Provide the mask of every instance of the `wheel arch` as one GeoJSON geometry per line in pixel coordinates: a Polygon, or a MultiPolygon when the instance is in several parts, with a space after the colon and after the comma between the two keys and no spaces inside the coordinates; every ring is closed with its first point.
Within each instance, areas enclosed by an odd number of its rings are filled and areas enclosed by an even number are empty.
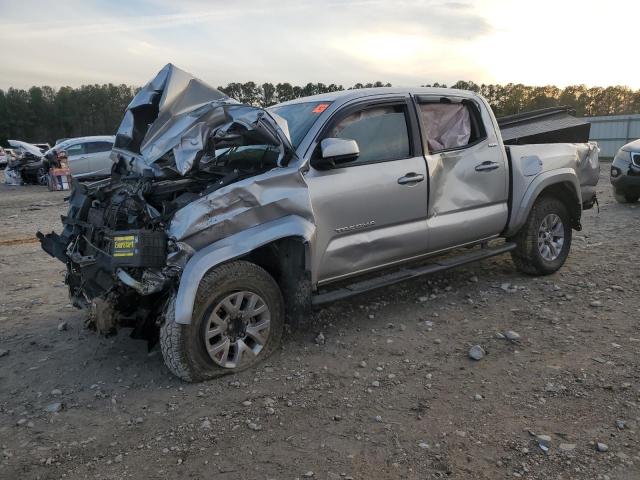
{"type": "Polygon", "coordinates": [[[567,206],[571,220],[571,227],[577,230],[581,230],[581,223],[582,205],[580,184],[574,169],[566,168],[542,173],[533,180],[518,203],[514,203],[512,207],[513,211],[512,219],[504,235],[508,237],[516,234],[525,223],[534,204],[542,196],[553,196],[567,206]]]}
{"type": "Polygon", "coordinates": [[[581,230],[581,225],[580,221],[582,212],[581,203],[578,191],[576,191],[572,183],[565,181],[549,185],[542,190],[536,199],[544,196],[548,196],[556,198],[566,205],[571,219],[571,227],[577,230],[581,230]]]}
{"type": "Polygon", "coordinates": [[[221,264],[240,259],[248,260],[260,266],[272,275],[289,301],[285,302],[288,320],[294,323],[301,312],[305,310],[306,296],[310,307],[311,284],[310,265],[312,238],[315,234],[315,226],[307,220],[297,216],[287,216],[243,231],[216,242],[202,249],[190,258],[183,271],[176,296],[175,323],[190,325],[197,291],[203,277],[212,269],[221,264]]]}

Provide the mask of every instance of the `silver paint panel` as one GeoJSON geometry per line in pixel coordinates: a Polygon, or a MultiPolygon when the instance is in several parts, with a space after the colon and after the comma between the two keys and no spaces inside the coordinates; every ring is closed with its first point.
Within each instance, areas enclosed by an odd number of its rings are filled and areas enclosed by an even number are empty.
{"type": "Polygon", "coordinates": [[[411,256],[427,249],[426,215],[427,211],[427,180],[412,184],[399,184],[397,180],[411,172],[426,176],[425,160],[421,157],[339,168],[325,171],[310,170],[306,177],[316,223],[320,226],[316,240],[317,257],[312,260],[314,280],[322,282],[351,273],[356,273],[380,264],[411,256]],[[375,222],[366,228],[341,231],[342,227],[369,222],[375,222]]]}
{"type": "Polygon", "coordinates": [[[516,233],[526,220],[531,207],[540,193],[546,188],[556,183],[565,183],[573,189],[581,205],[595,195],[595,190],[599,177],[600,167],[598,159],[598,147],[593,141],[586,144],[543,144],[510,146],[511,158],[511,164],[513,169],[512,192],[512,211],[509,224],[505,232],[506,237],[516,233]],[[534,176],[527,176],[524,170],[533,160],[541,164],[540,173],[534,176]]]}

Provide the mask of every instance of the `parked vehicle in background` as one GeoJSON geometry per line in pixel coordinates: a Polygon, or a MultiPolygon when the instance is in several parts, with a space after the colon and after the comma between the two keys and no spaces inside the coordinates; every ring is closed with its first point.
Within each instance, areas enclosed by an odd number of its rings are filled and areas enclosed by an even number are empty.
{"type": "Polygon", "coordinates": [[[75,184],[62,233],[38,234],[44,251],[66,263],[66,280],[74,306],[95,309],[96,328],[107,332],[118,326],[134,326],[134,335],[160,342],[166,365],[174,374],[187,381],[198,381],[245,369],[265,358],[279,345],[286,317],[292,323],[307,315],[311,307],[509,251],[518,270],[535,276],[557,272],[569,255],[573,229],[581,229],[582,210],[593,206],[599,174],[598,149],[594,143],[505,146],[488,101],[472,92],[438,88],[386,88],[351,90],[298,99],[265,110],[240,103],[169,64],[133,99],[120,126],[112,154],[115,164],[111,179],[89,185],[75,184]],[[431,258],[450,252],[446,258],[431,258]]]}
{"type": "Polygon", "coordinates": [[[49,149],[44,155],[49,166],[54,166],[57,154],[62,150],[66,152],[71,173],[74,178],[81,179],[95,178],[95,179],[108,177],[111,173],[112,162],[110,156],[115,138],[114,136],[90,136],[67,139],[49,149]]]}
{"type": "Polygon", "coordinates": [[[612,163],[610,173],[610,179],[614,189],[614,194],[617,201],[621,203],[630,203],[638,201],[640,197],[640,138],[625,145],[619,149],[612,163]]]}
{"type": "Polygon", "coordinates": [[[9,154],[4,148],[0,147],[0,167],[4,167],[7,165],[9,154]]]}
{"type": "Polygon", "coordinates": [[[9,161],[17,156],[17,154],[14,150],[13,148],[3,147],[4,153],[4,164],[0,165],[5,168],[9,161]]]}
{"type": "Polygon", "coordinates": [[[32,144],[26,142],[14,140],[8,140],[9,145],[13,147],[14,157],[9,159],[5,171],[5,182],[14,185],[18,185],[25,183],[47,185],[48,181],[48,167],[43,163],[44,155],[41,149],[32,144]]]}

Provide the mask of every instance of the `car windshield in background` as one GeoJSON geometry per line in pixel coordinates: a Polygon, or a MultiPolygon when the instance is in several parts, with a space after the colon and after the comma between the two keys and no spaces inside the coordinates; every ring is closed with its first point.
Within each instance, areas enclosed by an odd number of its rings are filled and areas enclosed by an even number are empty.
{"type": "Polygon", "coordinates": [[[320,115],[328,108],[331,102],[307,102],[303,103],[297,103],[288,105],[276,106],[267,109],[282,117],[287,121],[292,145],[296,148],[307,133],[320,115]]]}

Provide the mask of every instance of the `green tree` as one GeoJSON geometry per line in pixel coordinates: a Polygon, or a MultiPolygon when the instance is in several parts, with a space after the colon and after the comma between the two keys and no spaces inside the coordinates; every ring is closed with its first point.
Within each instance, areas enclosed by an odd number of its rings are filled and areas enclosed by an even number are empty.
{"type": "Polygon", "coordinates": [[[261,91],[262,95],[260,103],[262,107],[267,107],[277,103],[276,91],[276,87],[271,83],[263,83],[261,86],[261,91]]]}
{"type": "MultiPolygon", "coordinates": [[[[94,84],[74,88],[66,86],[56,90],[48,86],[34,86],[26,90],[13,88],[0,91],[0,144],[5,146],[8,139],[17,139],[29,142],[53,142],[57,139],[85,135],[112,134],[117,130],[127,106],[139,88],[126,85],[94,84]]],[[[564,105],[574,108],[577,115],[607,115],[640,113],[640,90],[633,90],[625,86],[593,87],[589,88],[584,85],[572,85],[561,89],[551,85],[534,87],[521,84],[477,84],[469,80],[460,80],[451,87],[478,92],[486,98],[497,116],[502,116],[542,108],[564,105]]],[[[289,83],[266,83],[260,84],[251,81],[243,83],[230,83],[218,89],[240,102],[265,107],[304,96],[344,90],[342,85],[310,82],[302,86],[289,83]]],[[[372,88],[392,85],[381,81],[365,83],[356,83],[349,89],[372,88]]],[[[429,86],[445,88],[445,84],[436,82],[429,86]]]]}
{"type": "Polygon", "coordinates": [[[278,102],[283,102],[291,100],[295,98],[294,95],[293,86],[289,83],[278,83],[276,86],[276,96],[278,102]]]}

